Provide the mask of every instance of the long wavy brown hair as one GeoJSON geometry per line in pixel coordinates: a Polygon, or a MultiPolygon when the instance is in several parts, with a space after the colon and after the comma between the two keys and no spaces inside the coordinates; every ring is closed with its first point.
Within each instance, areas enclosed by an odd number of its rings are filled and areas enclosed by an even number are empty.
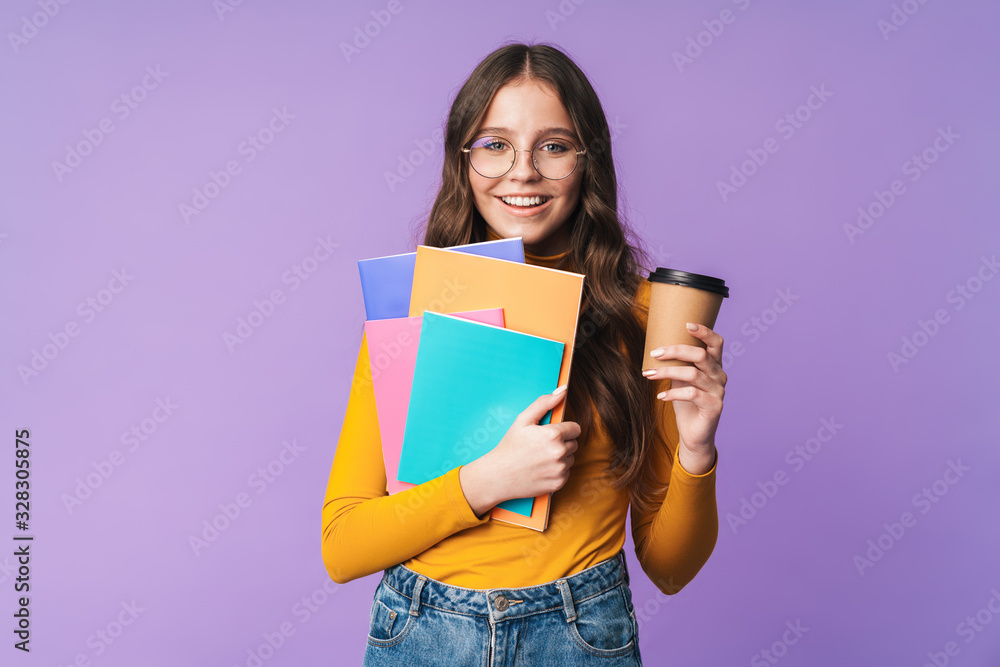
{"type": "Polygon", "coordinates": [[[605,471],[614,475],[613,488],[628,487],[631,503],[643,512],[652,509],[666,482],[653,477],[648,454],[651,447],[661,447],[672,457],[657,426],[655,384],[640,375],[646,332],[636,313],[635,293],[649,271],[649,258],[640,241],[618,213],[618,186],[613,162],[611,134],[600,100],[583,72],[568,55],[556,47],[545,44],[510,43],[494,51],[478,64],[455,97],[446,124],[442,183],[427,222],[423,245],[441,247],[487,241],[486,223],[474,205],[465,154],[459,151],[473,139],[496,92],[505,85],[532,79],[550,84],[558,93],[587,151],[579,204],[565,223],[571,226],[570,259],[575,272],[586,274],[567,402],[581,427],[580,443],[586,442],[597,418],[601,420],[613,444],[613,459],[605,471]],[[598,415],[591,414],[591,400],[598,415]]]}

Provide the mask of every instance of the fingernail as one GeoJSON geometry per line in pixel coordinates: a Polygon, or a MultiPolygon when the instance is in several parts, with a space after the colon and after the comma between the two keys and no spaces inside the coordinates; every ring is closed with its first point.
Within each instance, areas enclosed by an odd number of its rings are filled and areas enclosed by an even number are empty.
{"type": "Polygon", "coordinates": [[[644,376],[649,376],[654,375],[656,371],[654,369],[650,369],[650,370],[643,371],[642,374],[644,376]]]}
{"type": "Polygon", "coordinates": [[[691,331],[695,331],[698,329],[698,325],[695,323],[690,323],[690,322],[686,324],[687,329],[691,331]]]}
{"type": "Polygon", "coordinates": [[[650,352],[650,356],[656,357],[660,356],[664,352],[663,348],[656,348],[650,352]]]}
{"type": "Polygon", "coordinates": [[[563,384],[552,392],[552,395],[558,395],[567,390],[568,384],[563,384]]]}

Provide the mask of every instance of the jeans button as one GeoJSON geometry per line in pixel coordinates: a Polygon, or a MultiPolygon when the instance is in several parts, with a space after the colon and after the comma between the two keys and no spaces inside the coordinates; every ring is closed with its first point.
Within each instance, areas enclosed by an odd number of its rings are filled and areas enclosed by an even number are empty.
{"type": "Polygon", "coordinates": [[[509,604],[508,600],[505,596],[501,595],[495,600],[495,606],[497,610],[502,612],[509,608],[509,604]]]}

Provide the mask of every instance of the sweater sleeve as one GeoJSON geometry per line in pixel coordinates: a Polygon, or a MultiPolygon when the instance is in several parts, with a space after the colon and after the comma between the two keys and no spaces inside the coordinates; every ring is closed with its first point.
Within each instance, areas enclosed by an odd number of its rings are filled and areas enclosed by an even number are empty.
{"type": "MultiPolygon", "coordinates": [[[[659,507],[647,513],[641,513],[631,506],[631,528],[637,557],[644,571],[664,594],[674,595],[693,579],[712,554],[718,537],[719,523],[715,489],[718,454],[710,470],[700,475],[694,475],[685,470],[675,456],[679,440],[672,403],[657,400],[659,415],[669,452],[657,447],[650,457],[658,480],[668,480],[666,494],[659,507]]],[[[670,379],[657,381],[657,393],[670,387],[670,379]]]]}
{"type": "MultiPolygon", "coordinates": [[[[719,523],[715,489],[718,454],[709,471],[700,475],[690,474],[676,459],[679,440],[673,403],[656,399],[657,422],[666,447],[654,447],[650,454],[650,465],[662,490],[655,497],[663,500],[646,513],[631,507],[631,526],[636,555],[645,573],[664,594],[671,595],[677,593],[694,578],[712,554],[718,537],[719,523]]],[[[645,328],[647,322],[652,283],[643,278],[636,293],[637,315],[645,328]]],[[[653,380],[655,393],[669,389],[671,385],[670,379],[653,380]]]]}
{"type": "Polygon", "coordinates": [[[329,575],[336,583],[345,583],[401,563],[431,547],[449,535],[470,527],[481,525],[490,520],[489,510],[481,517],[475,515],[463,493],[459,479],[460,465],[435,479],[391,495],[387,495],[387,484],[366,337],[363,333],[346,410],[322,508],[322,557],[329,575]]]}

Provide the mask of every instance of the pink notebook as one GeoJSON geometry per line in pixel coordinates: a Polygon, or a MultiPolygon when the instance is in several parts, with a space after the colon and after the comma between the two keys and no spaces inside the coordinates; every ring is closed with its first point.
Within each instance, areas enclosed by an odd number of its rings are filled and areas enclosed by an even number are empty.
{"type": "MultiPolygon", "coordinates": [[[[396,480],[405,429],[406,420],[423,316],[367,320],[365,326],[375,399],[387,479],[387,491],[390,495],[416,485],[396,480]]],[[[458,317],[503,327],[504,320],[502,307],[452,313],[458,317]]]]}

